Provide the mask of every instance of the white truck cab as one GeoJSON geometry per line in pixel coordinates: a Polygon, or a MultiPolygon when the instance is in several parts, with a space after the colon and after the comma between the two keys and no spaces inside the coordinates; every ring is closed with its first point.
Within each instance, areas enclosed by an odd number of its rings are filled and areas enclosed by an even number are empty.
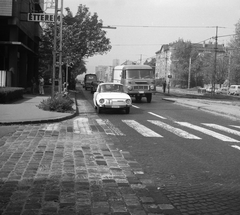
{"type": "Polygon", "coordinates": [[[116,66],[113,71],[113,82],[123,84],[124,88],[124,91],[132,97],[135,97],[136,101],[141,101],[142,97],[146,97],[148,103],[150,103],[152,99],[152,94],[156,92],[155,78],[154,73],[152,67],[151,67],[147,65],[122,65],[120,66],[116,66]]]}

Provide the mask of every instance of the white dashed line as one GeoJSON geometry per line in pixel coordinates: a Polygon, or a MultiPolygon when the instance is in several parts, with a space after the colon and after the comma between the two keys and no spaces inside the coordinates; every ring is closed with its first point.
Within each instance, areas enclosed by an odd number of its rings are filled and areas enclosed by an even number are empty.
{"type": "Polygon", "coordinates": [[[166,118],[151,112],[147,112],[150,114],[162,119],[166,119],[166,118]]]}

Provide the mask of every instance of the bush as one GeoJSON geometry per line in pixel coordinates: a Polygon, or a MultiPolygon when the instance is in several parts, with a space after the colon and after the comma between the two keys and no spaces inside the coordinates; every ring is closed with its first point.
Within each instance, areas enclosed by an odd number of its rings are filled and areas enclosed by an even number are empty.
{"type": "Polygon", "coordinates": [[[53,98],[49,98],[45,100],[44,100],[38,105],[37,106],[38,108],[49,111],[64,112],[72,112],[73,110],[73,106],[74,102],[68,95],[60,94],[62,93],[57,93],[53,98]]]}
{"type": "Polygon", "coordinates": [[[24,88],[12,87],[0,87],[0,103],[7,103],[23,98],[24,88]]]}

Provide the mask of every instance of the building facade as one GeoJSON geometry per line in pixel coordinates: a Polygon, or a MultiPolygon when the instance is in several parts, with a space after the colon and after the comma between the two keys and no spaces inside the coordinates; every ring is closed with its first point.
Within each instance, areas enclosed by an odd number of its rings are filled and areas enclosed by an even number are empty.
{"type": "MultiPolygon", "coordinates": [[[[174,49],[174,44],[166,44],[161,46],[160,50],[156,52],[156,58],[155,75],[155,79],[159,81],[160,85],[165,79],[167,83],[171,86],[174,81],[175,80],[179,78],[177,73],[173,73],[173,65],[172,56],[174,49]]],[[[192,49],[194,49],[200,54],[210,53],[214,53],[215,49],[215,44],[210,43],[208,44],[203,43],[205,44],[192,43],[192,49]]],[[[222,45],[218,44],[217,49],[218,58],[219,57],[225,54],[225,50],[224,45],[222,45]]]]}
{"type": "Polygon", "coordinates": [[[42,30],[39,22],[30,22],[27,17],[29,13],[43,13],[44,1],[42,0],[0,0],[0,29],[1,27],[0,36],[0,71],[4,72],[6,75],[4,82],[5,86],[12,87],[21,87],[25,88],[30,87],[32,77],[37,78],[38,74],[38,53],[40,37],[42,30]]]}
{"type": "Polygon", "coordinates": [[[155,79],[160,80],[160,82],[166,81],[169,82],[169,75],[173,75],[171,73],[171,62],[172,48],[170,45],[166,44],[164,46],[163,44],[158,52],[156,52],[156,58],[155,75],[155,79]]]}

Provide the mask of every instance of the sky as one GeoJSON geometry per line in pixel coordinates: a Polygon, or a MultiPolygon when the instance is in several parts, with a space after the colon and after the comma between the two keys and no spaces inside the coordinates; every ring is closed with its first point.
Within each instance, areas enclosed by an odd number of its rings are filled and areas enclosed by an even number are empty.
{"type": "MultiPolygon", "coordinates": [[[[227,36],[235,33],[235,25],[240,19],[240,0],[65,0],[63,3],[64,8],[68,6],[73,13],[75,15],[80,4],[84,5],[89,8],[91,14],[96,13],[103,22],[103,26],[113,26],[117,29],[102,29],[107,32],[106,37],[110,39],[112,48],[107,54],[99,55],[86,59],[87,73],[94,73],[96,66],[104,65],[105,66],[112,66],[114,59],[119,59],[121,64],[127,60],[136,61],[141,59],[143,63],[147,59],[156,56],[156,52],[159,51],[162,45],[171,43],[181,39],[195,43],[199,43],[203,41],[216,36],[216,26],[218,26],[218,43],[226,45],[232,36],[227,36]]],[[[210,41],[214,42],[214,38],[210,41]]]]}

